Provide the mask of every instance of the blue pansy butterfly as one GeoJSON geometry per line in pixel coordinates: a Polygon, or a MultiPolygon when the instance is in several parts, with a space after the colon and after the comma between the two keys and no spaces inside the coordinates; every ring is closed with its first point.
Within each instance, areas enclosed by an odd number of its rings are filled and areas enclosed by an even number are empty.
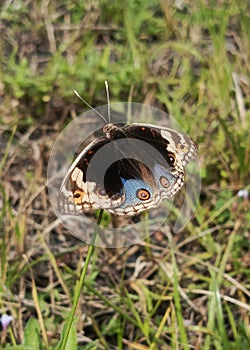
{"type": "Polygon", "coordinates": [[[97,138],[86,145],[79,152],[69,169],[62,183],[59,193],[58,203],[61,213],[65,214],[76,215],[98,209],[104,209],[114,215],[123,216],[134,216],[146,210],[157,207],[164,198],[171,198],[184,186],[185,168],[189,162],[197,157],[197,145],[187,136],[171,129],[149,124],[125,124],[121,123],[117,124],[107,123],[98,133],[97,138]]]}

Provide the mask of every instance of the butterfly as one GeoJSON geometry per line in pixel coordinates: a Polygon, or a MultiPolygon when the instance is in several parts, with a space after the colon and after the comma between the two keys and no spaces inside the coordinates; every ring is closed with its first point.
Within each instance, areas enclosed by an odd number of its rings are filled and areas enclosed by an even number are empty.
{"type": "Polygon", "coordinates": [[[82,146],[72,164],[69,168],[63,180],[59,191],[58,200],[59,211],[63,214],[78,215],[100,209],[104,209],[115,216],[134,216],[144,211],[158,207],[163,199],[171,199],[183,187],[185,180],[185,168],[189,162],[197,157],[198,145],[186,135],[171,129],[151,124],[133,123],[129,124],[121,123],[116,124],[108,123],[97,132],[98,136],[87,144],[82,146]]]}

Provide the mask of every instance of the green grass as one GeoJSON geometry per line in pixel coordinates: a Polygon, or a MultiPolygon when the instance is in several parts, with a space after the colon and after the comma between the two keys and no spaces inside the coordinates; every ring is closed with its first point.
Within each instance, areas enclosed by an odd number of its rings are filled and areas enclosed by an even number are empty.
{"type": "Polygon", "coordinates": [[[202,193],[195,215],[182,232],[172,235],[170,231],[156,233],[140,245],[119,249],[95,248],[88,267],[66,349],[159,349],[244,350],[250,348],[249,303],[250,294],[249,233],[249,198],[239,198],[237,194],[242,188],[249,191],[250,147],[249,129],[250,125],[250,65],[249,54],[250,32],[249,21],[250,9],[247,1],[189,1],[185,2],[163,1],[81,1],[53,2],[24,0],[1,3],[0,26],[1,30],[0,45],[1,68],[0,73],[0,175],[0,313],[10,313],[14,319],[7,331],[0,333],[0,349],[58,349],[60,339],[64,339],[72,305],[76,300],[78,282],[89,248],[72,237],[53,215],[46,190],[46,171],[51,148],[62,128],[85,109],[73,93],[74,88],[94,107],[107,104],[104,81],[108,80],[112,102],[138,102],[152,105],[170,113],[199,145],[202,180],[202,193]]]}

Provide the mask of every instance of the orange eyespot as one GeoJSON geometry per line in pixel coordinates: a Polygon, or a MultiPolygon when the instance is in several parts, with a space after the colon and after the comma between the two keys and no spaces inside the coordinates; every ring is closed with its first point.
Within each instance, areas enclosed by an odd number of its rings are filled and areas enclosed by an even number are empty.
{"type": "Polygon", "coordinates": [[[143,201],[147,200],[150,198],[150,194],[149,191],[148,191],[144,189],[139,189],[136,194],[138,199],[142,200],[143,201]]]}
{"type": "Polygon", "coordinates": [[[163,176],[161,176],[160,178],[160,182],[162,186],[162,187],[167,188],[170,186],[169,182],[167,178],[163,176]]]}
{"type": "Polygon", "coordinates": [[[79,190],[76,190],[73,194],[73,196],[75,204],[81,204],[82,200],[82,196],[83,197],[85,192],[81,190],[77,189],[79,190]]]}

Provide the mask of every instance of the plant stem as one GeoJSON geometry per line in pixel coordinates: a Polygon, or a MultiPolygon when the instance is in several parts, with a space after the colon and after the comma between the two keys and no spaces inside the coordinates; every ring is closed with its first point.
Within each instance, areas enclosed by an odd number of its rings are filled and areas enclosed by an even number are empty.
{"type": "Polygon", "coordinates": [[[73,303],[70,315],[66,326],[65,333],[61,342],[61,343],[57,349],[58,350],[65,350],[66,348],[69,335],[74,319],[75,312],[77,307],[81,292],[83,288],[84,283],[88,267],[92,254],[94,250],[94,245],[99,229],[99,225],[102,219],[103,211],[101,208],[98,218],[97,222],[92,239],[91,240],[84,265],[81,274],[79,282],[76,287],[73,303]]]}

